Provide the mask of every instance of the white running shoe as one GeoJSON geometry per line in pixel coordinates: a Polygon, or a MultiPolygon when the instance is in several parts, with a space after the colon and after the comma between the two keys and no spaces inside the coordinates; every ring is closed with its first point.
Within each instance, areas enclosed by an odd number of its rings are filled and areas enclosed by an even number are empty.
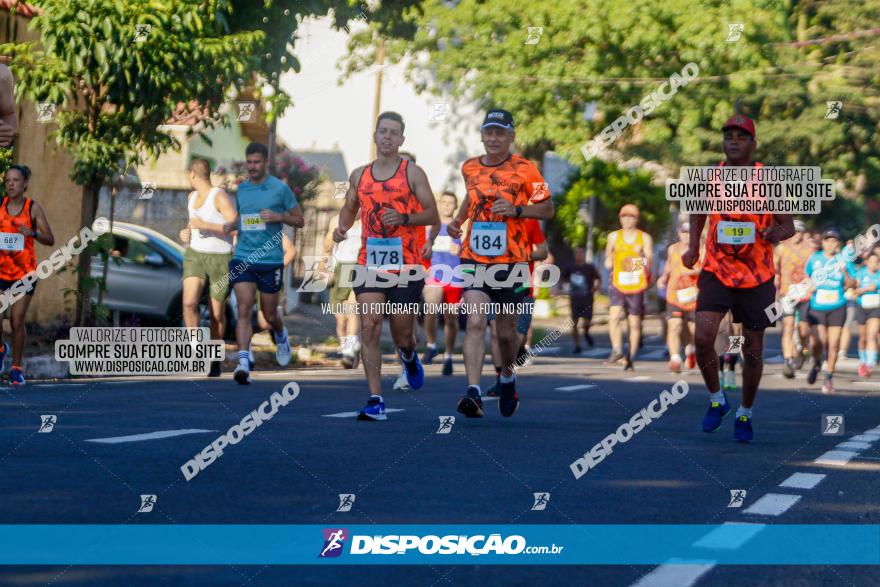
{"type": "Polygon", "coordinates": [[[393,386],[393,390],[398,391],[413,391],[412,387],[409,384],[403,366],[401,372],[393,386]]]}
{"type": "Polygon", "coordinates": [[[288,332],[285,326],[283,330],[283,342],[276,342],[276,359],[278,364],[283,367],[288,365],[290,361],[292,353],[288,337],[288,332]]]}

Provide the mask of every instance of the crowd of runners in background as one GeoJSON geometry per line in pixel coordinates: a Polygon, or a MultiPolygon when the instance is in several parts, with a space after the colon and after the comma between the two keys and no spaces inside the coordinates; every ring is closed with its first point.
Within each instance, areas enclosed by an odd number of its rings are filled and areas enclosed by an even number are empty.
{"type": "MultiPolygon", "coordinates": [[[[331,274],[331,305],[357,304],[357,311],[335,314],[342,364],[351,369],[362,363],[371,395],[359,419],[385,420],[382,394],[380,333],[386,316],[401,365],[394,389],[417,390],[424,384],[424,365],[441,358],[443,377],[454,374],[453,356],[460,330],[467,383],[457,407],[466,417],[483,417],[483,396],[496,396],[502,416],[512,416],[520,404],[515,370],[532,351],[531,309],[539,288],[532,276],[536,263],[553,263],[540,222],[553,218],[554,209],[547,184],[535,164],[510,151],[516,137],[513,115],[504,109],[489,110],[480,131],[485,153],[465,161],[461,169],[467,193],[435,192],[413,156],[402,152],[405,124],[399,113],[382,112],[375,125],[376,160],[353,171],[343,205],[324,238],[324,258],[315,270],[331,274]],[[388,288],[361,283],[349,288],[346,278],[358,267],[398,275],[405,266],[423,266],[431,277],[388,288]],[[459,273],[430,274],[431,267],[442,266],[476,274],[485,269],[509,285],[497,288],[478,281],[464,284],[459,273]],[[481,378],[488,341],[495,373],[493,384],[483,391],[481,378]],[[382,308],[387,303],[440,310],[390,312],[382,308]],[[424,341],[421,360],[418,355],[420,322],[424,341]],[[514,278],[527,265],[526,279],[514,278]],[[459,311],[462,303],[479,311],[459,311]]],[[[730,409],[725,392],[737,389],[736,365],[742,357],[742,403],[737,412],[736,439],[751,440],[752,407],[763,371],[763,330],[782,319],[783,376],[790,378],[808,363],[807,383],[816,384],[824,364],[822,391],[831,394],[838,357],[848,349],[851,323],[858,324],[859,377],[869,377],[877,361],[880,323],[880,244],[858,252],[833,226],[814,233],[789,216],[732,214],[676,218],[673,241],[663,244],[639,227],[640,209],[632,203],[619,209],[619,228],[608,235],[600,270],[579,244],[551,292],[569,297],[572,355],[595,345],[590,332],[596,295],[607,281],[610,352],[606,362],[634,371],[642,343],[647,294],[654,287],[668,350],[669,371],[699,368],[710,392],[710,407],[702,429],[715,432],[730,409]],[[783,310],[774,316],[774,301],[783,310]]],[[[246,149],[248,178],[233,197],[210,183],[210,163],[198,158],[190,165],[189,223],[179,236],[184,246],[184,319],[186,326],[198,326],[198,303],[209,286],[212,336],[222,337],[225,305],[231,289],[236,297],[238,360],[232,377],[240,384],[250,383],[254,364],[251,346],[253,307],[258,307],[257,328],[273,331],[278,365],[287,365],[291,356],[289,337],[278,310],[283,270],[295,253],[281,226],[302,227],[303,215],[288,185],[268,173],[268,148],[255,142],[246,149]]],[[[53,239],[43,208],[24,196],[30,171],[18,165],[5,174],[9,196],[0,207],[0,226],[9,235],[0,254],[0,276],[7,289],[35,265],[34,240],[52,245],[53,239]]],[[[736,114],[721,129],[726,160],[718,165],[761,166],[752,159],[757,143],[754,121],[736,114]]],[[[11,381],[20,385],[25,303],[15,305],[12,313],[15,359],[11,381]]],[[[221,376],[220,362],[212,364],[210,376],[221,376]]]]}

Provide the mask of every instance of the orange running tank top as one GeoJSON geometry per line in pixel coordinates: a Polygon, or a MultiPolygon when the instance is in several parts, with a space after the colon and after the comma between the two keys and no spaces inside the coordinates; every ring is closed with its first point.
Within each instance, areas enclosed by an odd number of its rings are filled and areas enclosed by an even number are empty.
{"type": "MultiPolygon", "coordinates": [[[[780,297],[786,294],[790,286],[803,282],[806,278],[805,268],[807,262],[814,252],[807,244],[806,240],[803,240],[800,245],[796,245],[790,242],[782,243],[780,247],[779,257],[780,275],[779,287],[776,294],[780,297]]],[[[798,301],[805,301],[810,299],[810,293],[798,301]]]]}
{"type": "Polygon", "coordinates": [[[399,271],[401,265],[410,265],[421,264],[421,246],[425,241],[425,227],[414,225],[389,226],[383,223],[382,214],[387,207],[400,213],[412,215],[423,210],[416,197],[407,177],[408,160],[401,158],[399,166],[393,176],[385,180],[378,180],[373,173],[373,164],[369,165],[362,173],[356,190],[361,210],[362,232],[362,245],[359,253],[358,264],[385,269],[389,271],[399,271]]]}
{"type": "MultiPolygon", "coordinates": [[[[683,253],[680,242],[668,248],[667,262],[669,269],[669,279],[667,284],[666,299],[668,303],[685,311],[690,312],[696,309],[697,288],[698,274],[692,275],[683,274],[688,269],[683,265],[682,258],[683,253]]],[[[700,260],[695,263],[694,269],[700,271],[700,260]]]]}
{"type": "Polygon", "coordinates": [[[647,275],[650,269],[646,266],[640,266],[634,259],[644,259],[644,232],[636,228],[636,240],[632,243],[627,243],[623,236],[623,230],[615,231],[617,236],[614,248],[612,272],[612,283],[621,293],[628,294],[638,293],[647,289],[648,285],[647,275]]]}
{"type": "Polygon", "coordinates": [[[0,206],[0,279],[4,280],[15,281],[20,279],[30,272],[36,270],[36,258],[34,248],[34,239],[23,235],[18,230],[20,226],[25,226],[31,230],[35,230],[31,215],[32,199],[24,198],[24,203],[19,213],[14,215],[9,212],[10,198],[5,198],[0,206]]]}
{"type": "Polygon", "coordinates": [[[525,206],[542,202],[550,198],[549,189],[540,172],[534,164],[526,158],[512,153],[507,159],[496,165],[485,165],[479,157],[468,159],[461,168],[467,191],[467,214],[470,221],[467,235],[462,238],[462,259],[473,263],[498,264],[520,263],[528,261],[531,251],[527,227],[527,219],[495,215],[491,210],[497,198],[501,198],[516,206],[525,206]]]}
{"type": "MultiPolygon", "coordinates": [[[[775,276],[772,244],[762,237],[762,232],[773,224],[772,214],[737,213],[729,214],[710,214],[703,270],[713,273],[726,287],[738,289],[751,288],[764,283],[775,276]],[[736,236],[746,236],[745,241],[735,245],[736,236]]],[[[764,166],[756,161],[755,167],[764,166]]],[[[721,161],[720,166],[726,165],[721,161]]]]}

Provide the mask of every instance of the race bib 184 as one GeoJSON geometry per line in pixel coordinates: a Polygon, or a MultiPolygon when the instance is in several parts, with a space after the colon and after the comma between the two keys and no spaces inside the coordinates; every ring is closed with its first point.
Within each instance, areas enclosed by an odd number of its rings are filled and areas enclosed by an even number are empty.
{"type": "Polygon", "coordinates": [[[507,251],[507,228],[506,223],[498,222],[474,222],[472,226],[470,238],[470,245],[473,252],[479,255],[491,257],[504,255],[507,251]]]}

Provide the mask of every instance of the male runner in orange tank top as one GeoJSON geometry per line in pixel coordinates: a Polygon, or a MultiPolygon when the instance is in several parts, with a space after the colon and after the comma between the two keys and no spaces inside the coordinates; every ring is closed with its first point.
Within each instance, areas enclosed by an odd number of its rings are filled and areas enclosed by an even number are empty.
{"type": "MultiPolygon", "coordinates": [[[[352,172],[344,204],[340,211],[338,225],[334,233],[334,241],[341,242],[359,214],[362,224],[362,244],[357,263],[373,274],[392,273],[402,274],[405,269],[421,266],[423,255],[434,243],[424,238],[424,226],[439,223],[439,217],[431,188],[423,169],[399,156],[399,150],[404,141],[405,124],[401,116],[394,112],[384,112],[378,117],[374,138],[377,149],[377,159],[369,165],[359,167],[352,172]]],[[[374,287],[368,282],[354,287],[361,319],[361,356],[371,396],[365,408],[358,413],[358,420],[372,421],[387,419],[381,391],[381,360],[380,337],[385,303],[405,305],[406,309],[420,303],[424,278],[401,283],[393,287],[374,287]]],[[[414,329],[415,311],[388,311],[391,334],[404,366],[409,386],[418,390],[423,384],[424,372],[417,355],[414,329]]]]}
{"type": "Polygon", "coordinates": [[[693,344],[695,328],[694,315],[698,290],[696,286],[698,276],[700,272],[699,261],[695,267],[691,269],[684,267],[681,260],[682,255],[689,248],[690,228],[689,222],[683,222],[679,228],[679,241],[669,246],[667,250],[667,261],[663,274],[657,281],[658,289],[666,288],[667,313],[666,318],[668,324],[667,343],[670,354],[669,370],[676,373],[681,371],[682,360],[680,355],[681,343],[685,342],[686,368],[691,369],[696,366],[695,351],[693,344]]]}
{"type": "Polygon", "coordinates": [[[611,271],[609,321],[609,333],[612,345],[612,353],[607,362],[614,363],[625,357],[625,370],[633,370],[632,361],[638,349],[641,338],[641,327],[644,314],[644,293],[649,285],[650,268],[653,257],[653,242],[650,235],[636,228],[640,211],[634,204],[625,204],[618,213],[622,230],[611,232],[608,237],[605,254],[605,267],[611,271]],[[627,354],[623,355],[623,332],[621,323],[625,314],[627,316],[629,331],[629,348],[627,354]]]}
{"type": "MultiPolygon", "coordinates": [[[[721,321],[728,310],[732,312],[734,322],[742,324],[744,339],[742,350],[744,356],[742,402],[736,414],[734,437],[738,442],[752,441],[752,408],[763,370],[762,358],[764,331],[771,323],[765,309],[775,302],[773,246],[794,235],[793,221],[790,215],[750,214],[710,214],[703,268],[699,278],[696,314],[696,339],[697,361],[710,395],[710,406],[702,425],[704,432],[714,432],[720,429],[722,420],[731,409],[719,382],[718,357],[714,349],[715,338],[721,321]],[[735,237],[730,234],[738,231],[743,236],[735,237]]],[[[735,115],[722,127],[725,161],[720,165],[741,166],[761,166],[752,159],[757,144],[754,122],[745,116],[735,115]]],[[[699,243],[707,218],[705,214],[694,214],[691,218],[690,248],[682,257],[683,265],[692,269],[699,257],[699,243]]]]}
{"type": "MultiPolygon", "coordinates": [[[[25,196],[31,171],[25,165],[13,165],[5,174],[7,196],[0,204],[0,291],[14,291],[21,288],[22,279],[28,274],[36,271],[37,264],[34,246],[35,241],[48,246],[54,245],[54,237],[42,205],[25,196]]],[[[11,314],[13,362],[9,377],[10,385],[20,386],[25,384],[22,367],[23,351],[26,337],[25,316],[35,290],[36,282],[32,282],[23,295],[11,305],[11,314]]],[[[0,372],[8,347],[2,340],[2,329],[0,329],[0,372]]]]}

